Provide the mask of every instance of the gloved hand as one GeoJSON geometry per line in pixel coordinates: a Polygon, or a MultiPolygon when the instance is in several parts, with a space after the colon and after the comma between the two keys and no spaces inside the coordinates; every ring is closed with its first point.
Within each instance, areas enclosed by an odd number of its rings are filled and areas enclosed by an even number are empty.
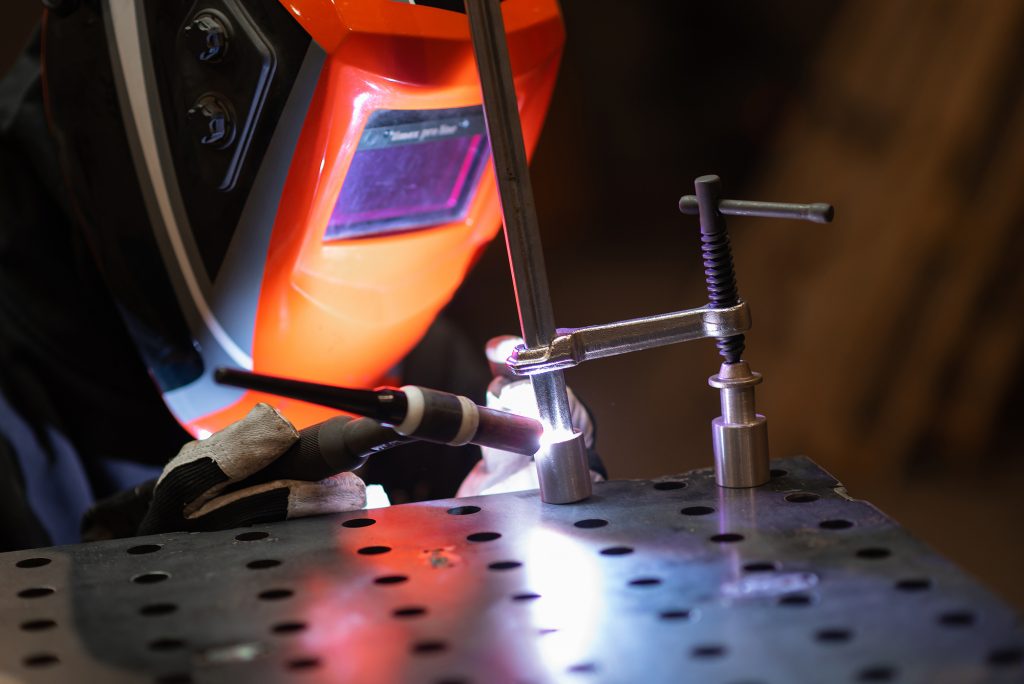
{"type": "MultiPolygon", "coordinates": [[[[540,488],[534,462],[532,457],[481,446],[482,458],[462,482],[456,496],[461,497],[540,488]]],[[[499,375],[489,384],[487,392],[487,407],[514,412],[534,418],[539,418],[531,380],[527,378],[499,375]]],[[[569,388],[568,394],[572,423],[575,430],[583,434],[584,445],[588,453],[591,476],[594,482],[606,479],[607,474],[595,448],[596,431],[589,411],[569,388]]],[[[509,336],[493,340],[488,345],[488,354],[493,370],[500,372],[504,365],[504,358],[512,347],[522,342],[520,338],[509,336]],[[496,352],[496,358],[490,358],[496,352]]]]}
{"type": "Polygon", "coordinates": [[[103,501],[87,513],[83,522],[83,538],[87,540],[175,531],[213,530],[362,508],[366,500],[364,482],[352,472],[345,472],[317,482],[280,479],[255,485],[246,482],[287,450],[299,437],[292,425],[270,405],[259,403],[244,418],[204,440],[188,442],[166,466],[158,479],[103,501]]]}

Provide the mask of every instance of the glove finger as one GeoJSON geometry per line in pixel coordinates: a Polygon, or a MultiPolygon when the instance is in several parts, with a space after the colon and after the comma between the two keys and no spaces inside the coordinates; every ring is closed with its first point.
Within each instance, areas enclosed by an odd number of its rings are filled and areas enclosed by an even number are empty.
{"type": "Polygon", "coordinates": [[[235,528],[256,524],[276,522],[286,519],[288,506],[288,481],[274,481],[212,499],[200,509],[201,513],[194,513],[184,520],[182,527],[190,531],[210,531],[235,528]]]}
{"type": "Polygon", "coordinates": [[[228,493],[210,500],[187,517],[189,529],[205,530],[224,529],[244,525],[360,509],[366,504],[365,485],[359,477],[347,471],[318,482],[309,482],[293,480],[279,480],[253,486],[228,493]]]}
{"type": "Polygon", "coordinates": [[[288,507],[288,518],[294,518],[356,510],[366,507],[366,486],[362,479],[350,472],[344,472],[317,482],[299,481],[290,489],[288,507]]]}
{"type": "Polygon", "coordinates": [[[277,410],[265,403],[257,403],[244,418],[203,440],[197,440],[186,444],[168,464],[157,484],[157,498],[162,494],[160,485],[179,469],[190,466],[192,477],[188,478],[185,488],[194,491],[183,491],[180,482],[176,488],[175,499],[185,504],[185,515],[199,507],[228,485],[242,480],[266,466],[283,453],[298,439],[298,434],[292,425],[277,410]]]}

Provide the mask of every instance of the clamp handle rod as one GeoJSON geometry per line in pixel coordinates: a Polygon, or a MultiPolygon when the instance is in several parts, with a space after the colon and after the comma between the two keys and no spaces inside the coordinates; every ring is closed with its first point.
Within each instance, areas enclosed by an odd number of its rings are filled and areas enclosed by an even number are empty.
{"type": "MultiPolygon", "coordinates": [[[[464,0],[471,38],[480,78],[483,110],[498,190],[512,275],[523,339],[530,346],[547,345],[557,335],[546,273],[539,227],[532,190],[500,0],[464,0]]],[[[592,492],[587,456],[577,435],[558,442],[535,456],[542,500],[547,503],[571,503],[589,498],[592,492]]],[[[574,435],[565,379],[559,370],[531,377],[541,419],[554,435],[574,435]]]]}
{"type": "MultiPolygon", "coordinates": [[[[739,216],[749,216],[803,220],[818,223],[830,223],[834,217],[834,207],[826,203],[815,203],[807,204],[766,202],[743,200],[722,199],[718,204],[718,210],[722,215],[739,216]]],[[[698,198],[694,195],[684,195],[679,201],[679,208],[682,213],[692,215],[699,215],[698,198]]]]}

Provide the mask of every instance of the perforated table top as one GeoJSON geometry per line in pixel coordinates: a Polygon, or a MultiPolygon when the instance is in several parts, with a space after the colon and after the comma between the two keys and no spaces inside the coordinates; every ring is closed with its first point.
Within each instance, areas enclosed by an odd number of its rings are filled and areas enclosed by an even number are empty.
{"type": "Polygon", "coordinates": [[[834,478],[805,457],[776,461],[772,482],[755,490],[720,490],[708,469],[651,481],[618,481],[597,485],[593,498],[577,505],[544,505],[533,492],[420,503],[213,533],[184,533],[0,554],[0,680],[36,682],[424,682],[688,682],[735,684],[814,682],[1024,682],[1024,630],[1015,612],[867,503],[850,499],[834,478]]]}

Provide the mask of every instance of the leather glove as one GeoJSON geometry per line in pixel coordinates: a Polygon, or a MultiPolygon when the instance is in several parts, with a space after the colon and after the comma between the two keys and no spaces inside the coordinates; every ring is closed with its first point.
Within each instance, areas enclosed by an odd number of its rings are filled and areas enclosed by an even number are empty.
{"type": "Polygon", "coordinates": [[[315,482],[285,479],[259,482],[259,474],[299,438],[291,423],[269,405],[261,403],[255,406],[246,417],[205,439],[188,442],[165,467],[159,478],[100,502],[83,519],[83,539],[90,540],[174,531],[190,531],[223,529],[313,515],[361,509],[366,503],[365,484],[356,474],[346,472],[315,482]]]}
{"type": "MultiPolygon", "coordinates": [[[[482,458],[462,482],[456,496],[460,497],[516,491],[539,488],[539,482],[532,457],[481,446],[482,458]]],[[[498,376],[489,384],[487,392],[487,407],[513,412],[539,419],[531,381],[527,378],[498,376]]],[[[594,448],[596,432],[590,413],[570,388],[568,394],[572,423],[575,430],[583,434],[584,445],[587,450],[592,480],[596,482],[606,479],[607,474],[594,448]]],[[[505,344],[520,343],[519,338],[501,338],[505,344]]]]}

